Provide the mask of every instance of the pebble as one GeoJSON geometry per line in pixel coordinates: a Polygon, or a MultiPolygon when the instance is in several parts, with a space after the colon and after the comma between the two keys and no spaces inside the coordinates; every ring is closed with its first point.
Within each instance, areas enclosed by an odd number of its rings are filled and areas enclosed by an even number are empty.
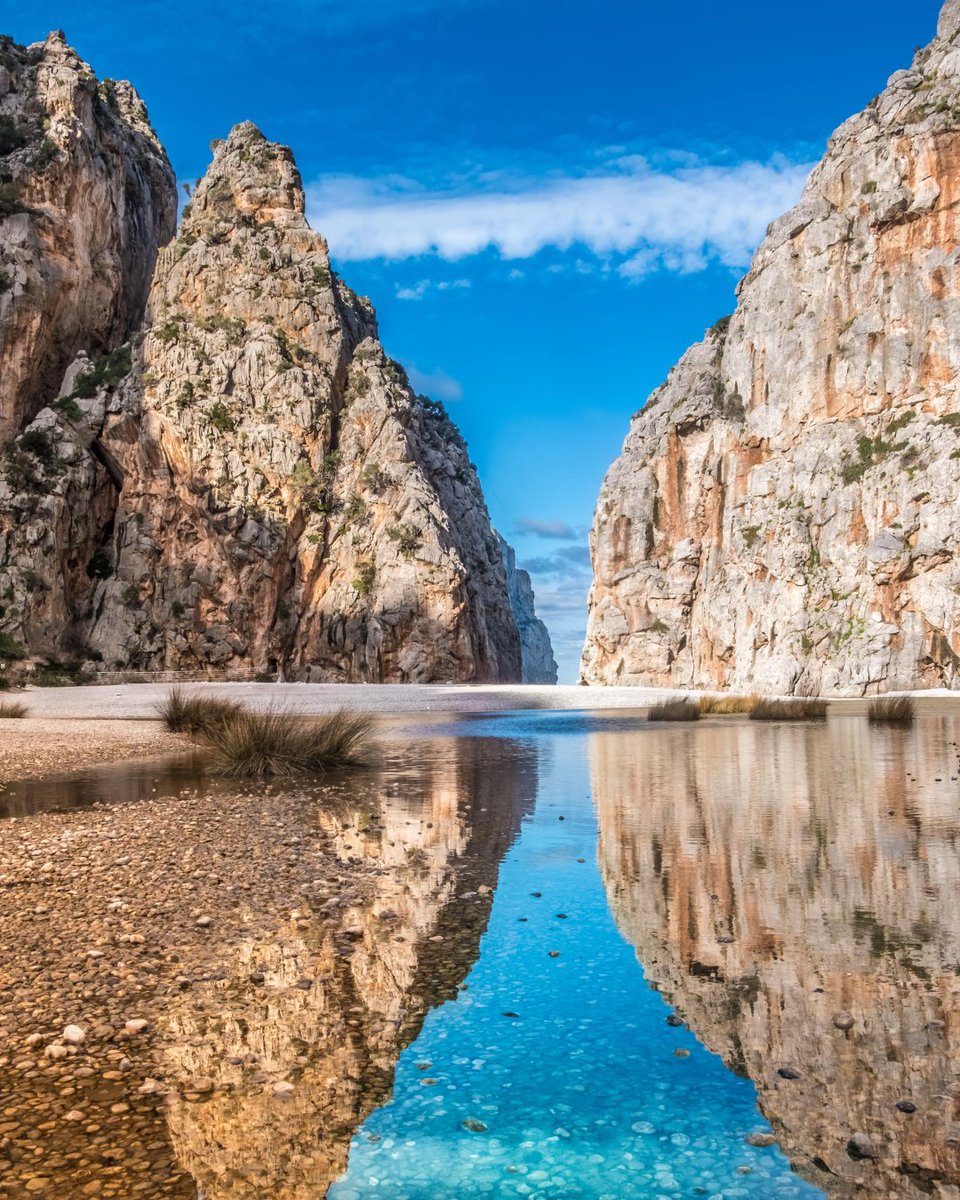
{"type": "Polygon", "coordinates": [[[848,1031],[853,1028],[855,1021],[853,1015],[848,1012],[845,1011],[836,1013],[833,1017],[833,1025],[839,1030],[844,1031],[848,1031]]]}
{"type": "Polygon", "coordinates": [[[144,1032],[149,1026],[149,1021],[143,1018],[133,1018],[125,1022],[124,1029],[126,1033],[134,1035],[144,1032]]]}
{"type": "Polygon", "coordinates": [[[777,1144],[777,1140],[773,1134],[768,1132],[752,1132],[744,1138],[745,1143],[753,1147],[760,1148],[767,1148],[777,1144]]]}
{"type": "Polygon", "coordinates": [[[846,1147],[848,1155],[855,1160],[872,1159],[876,1158],[876,1151],[869,1135],[863,1132],[856,1132],[850,1138],[846,1147]]]}
{"type": "Polygon", "coordinates": [[[64,1028],[62,1036],[63,1040],[70,1045],[79,1046],[84,1042],[86,1036],[84,1030],[80,1027],[71,1023],[64,1028]]]}

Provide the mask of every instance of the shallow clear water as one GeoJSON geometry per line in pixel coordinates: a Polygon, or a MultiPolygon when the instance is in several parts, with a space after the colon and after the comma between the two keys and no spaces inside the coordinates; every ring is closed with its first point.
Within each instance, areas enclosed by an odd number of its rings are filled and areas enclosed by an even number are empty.
{"type": "Polygon", "coordinates": [[[732,1073],[687,1030],[666,1024],[671,1008],[646,984],[642,969],[611,914],[596,858],[597,824],[582,736],[587,719],[551,714],[475,723],[472,732],[524,737],[549,732],[578,735],[556,741],[541,757],[537,806],[503,865],[480,956],[458,997],[428,1015],[419,1038],[399,1057],[392,1099],[368,1119],[352,1143],[348,1172],[330,1191],[331,1200],[353,1200],[374,1195],[396,1200],[430,1200],[434,1197],[565,1196],[606,1200],[685,1195],[790,1198],[823,1194],[792,1175],[788,1161],[777,1148],[757,1149],[743,1143],[747,1133],[770,1130],[757,1108],[755,1086],[732,1073]]]}
{"type": "Polygon", "coordinates": [[[148,764],[8,790],[0,837],[0,1090],[6,1098],[0,1179],[17,1200],[39,1172],[53,1195],[231,1200],[444,1200],[485,1196],[644,1200],[839,1196],[875,1200],[960,1198],[960,717],[931,708],[908,730],[871,728],[862,716],[837,715],[822,725],[765,725],[734,717],[660,727],[626,714],[535,712],[395,723],[375,768],[300,787],[241,787],[203,779],[194,763],[148,764]],[[44,1044],[73,1019],[91,1031],[77,1056],[38,1061],[26,1048],[8,1056],[2,1041],[38,1029],[44,1044]],[[131,1014],[150,1020],[148,1033],[128,1042],[119,1032],[131,1014]]]}

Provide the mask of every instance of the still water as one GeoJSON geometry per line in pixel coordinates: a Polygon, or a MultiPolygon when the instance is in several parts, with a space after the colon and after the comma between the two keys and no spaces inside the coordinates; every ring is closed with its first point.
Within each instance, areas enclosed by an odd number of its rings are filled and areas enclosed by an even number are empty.
{"type": "MultiPolygon", "coordinates": [[[[217,785],[196,781],[193,817],[207,852],[244,898],[218,909],[202,939],[171,920],[163,945],[180,982],[137,999],[154,1023],[134,1083],[157,1082],[135,1111],[162,1133],[170,1163],[126,1192],[107,1175],[102,1193],[80,1191],[81,1175],[51,1173],[51,1195],[201,1196],[204,1200],[441,1200],[490,1196],[632,1200],[701,1196],[711,1198],[960,1196],[960,894],[958,718],[930,712],[908,731],[871,729],[862,717],[837,716],[822,726],[763,725],[732,717],[667,728],[621,716],[540,712],[411,727],[386,742],[377,769],[284,799],[217,796],[217,785]],[[254,849],[273,828],[281,841],[265,874],[254,849]],[[342,873],[318,891],[322,860],[342,873]],[[201,806],[231,806],[222,825],[201,806]],[[313,836],[322,838],[322,855],[309,862],[313,836]],[[364,888],[350,891],[351,873],[363,874],[364,888]]],[[[51,1134],[60,1163],[88,1150],[82,1129],[51,1134]]],[[[30,830],[28,811],[55,803],[38,791],[14,804],[19,830],[30,830]]],[[[122,1145],[131,1117],[100,1114],[96,1126],[122,1145]]],[[[110,837],[122,848],[133,806],[119,806],[110,837]]],[[[58,837],[99,813],[58,815],[58,837]]],[[[9,970],[16,970],[17,939],[2,925],[9,970]]],[[[43,1080],[4,1078],[0,1085],[41,1088],[43,1080]]]]}

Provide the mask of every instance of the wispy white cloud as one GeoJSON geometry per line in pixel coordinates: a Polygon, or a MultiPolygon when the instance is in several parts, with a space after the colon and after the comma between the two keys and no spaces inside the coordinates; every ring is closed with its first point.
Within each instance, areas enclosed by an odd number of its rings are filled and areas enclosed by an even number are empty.
{"type": "Polygon", "coordinates": [[[446,189],[425,189],[405,178],[370,180],[339,176],[320,180],[309,189],[309,212],[314,225],[328,237],[333,254],[341,260],[398,259],[431,254],[452,262],[490,249],[511,260],[527,259],[547,248],[578,251],[574,269],[585,270],[583,250],[611,261],[623,277],[633,280],[660,269],[683,273],[702,270],[712,262],[735,268],[745,266],[769,222],[798,200],[810,166],[778,158],[770,161],[717,165],[691,163],[688,157],[653,166],[645,159],[631,155],[617,160],[598,173],[533,180],[474,179],[446,189]]]}
{"type": "Polygon", "coordinates": [[[526,517],[520,517],[516,523],[516,532],[520,534],[530,534],[546,539],[569,540],[575,540],[578,536],[575,530],[567,523],[559,520],[544,520],[526,517]]]}
{"type": "Polygon", "coordinates": [[[396,294],[398,299],[405,300],[419,300],[430,291],[445,291],[465,289],[472,287],[470,280],[461,278],[452,280],[437,280],[423,279],[413,285],[398,288],[396,294]]]}
{"type": "Polygon", "coordinates": [[[421,371],[413,364],[405,362],[404,366],[411,384],[415,391],[445,402],[455,402],[461,400],[463,396],[463,388],[459,381],[442,370],[427,372],[421,371]]]}

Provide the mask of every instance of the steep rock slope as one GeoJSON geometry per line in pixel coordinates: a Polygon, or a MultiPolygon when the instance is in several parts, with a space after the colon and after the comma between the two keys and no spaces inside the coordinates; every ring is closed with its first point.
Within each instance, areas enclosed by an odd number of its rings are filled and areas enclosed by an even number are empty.
{"type": "Polygon", "coordinates": [[[178,236],[158,257],[143,333],[110,355],[70,366],[57,403],[44,409],[10,447],[0,487],[0,511],[9,513],[0,546],[1,631],[43,657],[98,663],[107,670],[181,671],[219,676],[276,670],[291,678],[382,681],[516,681],[521,677],[520,640],[509,602],[501,554],[466,447],[440,405],[412,394],[402,368],[387,359],[377,341],[374,311],[332,274],[325,241],[306,224],[302,184],[290,153],[244,123],[216,147],[213,162],[185,212],[178,236]]]}
{"type": "Polygon", "coordinates": [[[557,684],[558,668],[553,652],[548,629],[536,612],[534,594],[529,572],[517,567],[515,551],[500,535],[499,543],[505,569],[510,603],[520,636],[522,665],[522,682],[534,684],[557,684]]]}
{"type": "Polygon", "coordinates": [[[910,686],[960,686],[960,570],[956,498],[960,484],[960,308],[958,202],[960,169],[960,0],[950,0],[941,13],[938,35],[868,108],[839,128],[796,209],[773,224],[740,288],[737,311],[690,350],[634,420],[621,456],[607,473],[591,536],[595,578],[581,672],[584,682],[765,689],[783,693],[866,694],[910,686]]]}
{"type": "Polygon", "coordinates": [[[169,240],[175,229],[176,193],[174,176],[138,96],[128,83],[96,80],[90,68],[65,43],[62,33],[54,32],[43,42],[26,48],[0,38],[0,438],[10,437],[56,396],[66,367],[80,350],[96,355],[116,348],[140,325],[158,246],[169,240]]]}

